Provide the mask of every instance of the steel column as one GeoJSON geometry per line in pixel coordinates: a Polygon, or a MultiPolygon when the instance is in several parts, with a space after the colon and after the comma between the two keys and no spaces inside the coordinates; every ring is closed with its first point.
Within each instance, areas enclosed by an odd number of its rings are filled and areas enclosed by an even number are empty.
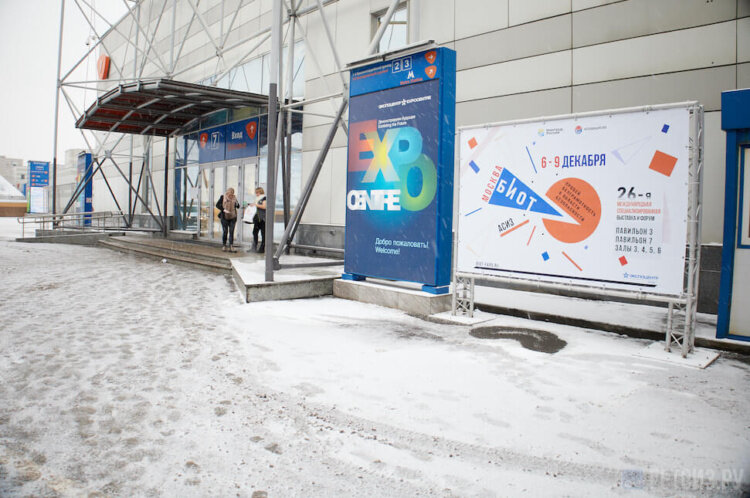
{"type": "MultiPolygon", "coordinates": [[[[56,89],[54,117],[53,154],[53,178],[52,185],[53,189],[52,204],[52,215],[56,214],[57,186],[57,147],[58,137],[59,115],[59,105],[61,62],[62,52],[63,34],[64,18],[65,0],[61,0],[58,53],[56,89]]],[[[53,227],[55,226],[54,217],[53,219],[53,227]]]]}
{"type": "MultiPolygon", "coordinates": [[[[344,93],[342,102],[335,117],[325,141],[319,153],[312,171],[301,196],[291,222],[286,228],[275,254],[275,259],[278,259],[286,246],[294,237],[302,216],[323,164],[326,158],[336,133],[338,124],[343,122],[342,117],[348,105],[348,97],[344,93]]],[[[399,0],[393,0],[386,13],[383,22],[373,38],[369,47],[367,55],[371,55],[375,52],[396,8],[399,4],[399,0]]],[[[325,23],[325,17],[322,8],[322,4],[318,1],[318,7],[325,23]]],[[[306,36],[301,26],[300,27],[304,37],[306,36]]]]}
{"type": "Polygon", "coordinates": [[[278,96],[277,89],[281,48],[281,36],[282,0],[273,0],[272,21],[272,37],[269,71],[270,75],[269,94],[268,129],[267,142],[268,146],[267,165],[266,219],[264,239],[265,243],[265,279],[268,283],[274,280],[274,255],[273,251],[274,239],[275,209],[276,179],[277,174],[276,165],[277,117],[278,96]]]}
{"type": "Polygon", "coordinates": [[[168,235],[168,209],[169,205],[168,200],[168,182],[169,174],[168,176],[169,153],[169,135],[165,139],[165,148],[164,171],[164,190],[163,203],[165,207],[163,213],[163,223],[164,237],[166,238],[168,235]]]}

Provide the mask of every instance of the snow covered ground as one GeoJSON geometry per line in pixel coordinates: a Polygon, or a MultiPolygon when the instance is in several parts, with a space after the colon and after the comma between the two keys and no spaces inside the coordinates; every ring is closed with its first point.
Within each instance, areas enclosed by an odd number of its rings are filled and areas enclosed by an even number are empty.
{"type": "Polygon", "coordinates": [[[740,496],[750,481],[750,361],[726,354],[704,371],[634,356],[650,343],[607,333],[504,317],[483,324],[550,331],[568,344],[556,354],[531,351],[514,340],[475,338],[468,327],[430,322],[389,309],[331,298],[245,304],[230,277],[96,248],[13,242],[20,228],[13,219],[0,219],[0,496],[418,496],[740,496]]]}

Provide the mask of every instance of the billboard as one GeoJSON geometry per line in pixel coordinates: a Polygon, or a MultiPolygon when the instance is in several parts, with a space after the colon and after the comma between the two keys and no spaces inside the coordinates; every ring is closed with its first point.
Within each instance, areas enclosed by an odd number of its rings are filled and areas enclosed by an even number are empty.
{"type": "Polygon", "coordinates": [[[31,213],[44,213],[48,211],[47,201],[46,188],[49,184],[49,162],[35,161],[29,161],[28,164],[28,211],[31,213]]]}
{"type": "Polygon", "coordinates": [[[657,110],[501,124],[459,130],[460,176],[457,257],[457,272],[508,277],[673,295],[683,294],[688,202],[690,116],[687,107],[657,110]]]}
{"type": "Polygon", "coordinates": [[[346,207],[345,271],[351,278],[374,277],[423,283],[426,290],[440,292],[450,283],[451,258],[455,95],[455,52],[441,48],[413,54],[351,70],[346,207]]]}

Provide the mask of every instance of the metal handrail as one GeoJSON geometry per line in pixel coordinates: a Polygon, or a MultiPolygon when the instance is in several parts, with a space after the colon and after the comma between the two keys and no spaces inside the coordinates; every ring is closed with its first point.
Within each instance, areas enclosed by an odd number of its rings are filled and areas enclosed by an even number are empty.
{"type": "Polygon", "coordinates": [[[120,211],[113,211],[93,212],[89,212],[58,214],[36,214],[17,218],[17,222],[22,225],[22,238],[25,238],[25,229],[26,225],[41,225],[36,229],[49,230],[100,231],[109,228],[122,228],[121,223],[112,224],[108,224],[106,220],[123,219],[124,214],[120,211]]]}

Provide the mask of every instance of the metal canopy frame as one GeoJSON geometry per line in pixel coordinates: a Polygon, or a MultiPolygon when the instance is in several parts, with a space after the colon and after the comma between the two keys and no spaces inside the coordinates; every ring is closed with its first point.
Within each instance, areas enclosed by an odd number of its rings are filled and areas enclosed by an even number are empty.
{"type": "Polygon", "coordinates": [[[267,103],[267,96],[263,95],[181,82],[167,79],[159,79],[151,81],[141,81],[119,85],[100,96],[76,122],[76,128],[107,132],[127,133],[165,137],[178,135],[188,126],[194,123],[201,117],[220,110],[245,107],[253,105],[262,106],[267,103]]]}
{"type": "MultiPolygon", "coordinates": [[[[221,13],[218,23],[209,24],[200,8],[200,0],[165,0],[161,3],[141,0],[121,0],[127,12],[113,23],[95,9],[89,0],[71,0],[91,28],[95,42],[77,62],[63,74],[61,64],[66,0],[61,0],[60,24],[53,146],[53,212],[56,208],[58,113],[61,95],[75,119],[88,148],[92,153],[97,172],[104,174],[102,163],[109,160],[128,184],[128,219],[131,225],[138,200],[142,203],[167,235],[168,138],[177,134],[207,110],[204,100],[225,99],[225,108],[259,104],[259,96],[269,106],[269,119],[268,204],[275,206],[277,165],[281,162],[285,230],[275,254],[273,244],[266,245],[266,281],[272,281],[274,268],[279,268],[279,257],[288,251],[334,138],[338,130],[348,133],[345,116],[348,103],[347,68],[343,66],[333,39],[325,8],[341,0],[317,0],[307,7],[301,9],[302,0],[273,0],[271,26],[246,34],[235,29],[236,14],[249,0],[239,0],[234,15],[224,16],[226,0],[220,0],[221,13]],[[304,104],[329,100],[331,105],[333,121],[292,216],[288,198],[290,184],[292,117],[304,104]],[[305,54],[317,70],[327,90],[325,97],[295,103],[292,98],[296,34],[309,46],[308,34],[299,20],[302,16],[319,14],[343,89],[337,92],[331,90],[314,50],[307,49],[305,54]],[[270,70],[271,80],[268,97],[215,88],[217,81],[246,62],[270,37],[272,42],[270,70]],[[83,114],[71,96],[72,89],[87,90],[101,94],[100,81],[72,76],[98,50],[110,58],[117,88],[105,93],[83,114]],[[159,220],[139,193],[143,179],[152,186],[149,149],[154,135],[167,138],[165,160],[165,187],[161,207],[154,193],[159,215],[159,220]],[[174,81],[194,69],[215,61],[213,88],[174,81]],[[202,35],[204,44],[210,45],[214,52],[199,60],[187,60],[182,57],[188,38],[202,35]],[[121,66],[111,52],[106,39],[111,35],[121,36],[126,49],[121,61],[133,58],[132,69],[121,66]],[[144,151],[137,185],[133,187],[134,141],[136,134],[142,136],[144,151]],[[176,29],[176,7],[179,1],[189,5],[191,16],[186,29],[176,29]],[[113,153],[127,134],[130,138],[130,154],[113,153]],[[115,159],[122,155],[129,163],[127,175],[115,159]],[[96,21],[104,21],[108,29],[102,34],[95,29],[96,21]],[[284,27],[286,26],[286,72],[283,67],[284,27]],[[129,30],[121,21],[127,18],[131,20],[129,30]],[[163,15],[171,3],[172,16],[163,15]],[[148,66],[150,71],[151,80],[143,77],[148,66]],[[242,33],[230,42],[229,35],[242,33]],[[161,48],[161,53],[155,46],[158,39],[161,48]],[[190,89],[199,93],[191,96],[190,89]]],[[[394,13],[405,0],[392,0],[364,56],[374,55],[394,13]]],[[[412,41],[418,39],[418,23],[411,23],[409,36],[412,41]]],[[[409,0],[409,8],[416,16],[420,0],[409,0]]],[[[266,240],[273,240],[273,223],[267,223],[266,240]]]]}
{"type": "MultiPolygon", "coordinates": [[[[675,108],[687,108],[690,114],[688,197],[686,245],[687,255],[684,268],[684,281],[682,294],[678,296],[615,289],[568,283],[559,283],[527,279],[519,277],[496,276],[454,271],[453,280],[452,314],[473,317],[474,305],[474,289],[476,280],[503,283],[510,285],[526,284],[539,289],[604,296],[614,299],[635,299],[648,302],[667,304],[667,322],[665,334],[665,351],[678,348],[683,358],[694,351],[695,327],[697,311],[701,241],[703,153],[704,131],[704,109],[697,101],[638,107],[526,119],[490,124],[466,126],[457,131],[494,125],[509,125],[562,118],[578,118],[588,116],[607,115],[675,108]]],[[[453,249],[453,266],[455,269],[458,246],[458,233],[460,221],[458,199],[460,188],[457,182],[455,189],[454,220],[455,233],[453,249]]],[[[459,141],[457,136],[455,155],[459,164],[459,141]]]]}

